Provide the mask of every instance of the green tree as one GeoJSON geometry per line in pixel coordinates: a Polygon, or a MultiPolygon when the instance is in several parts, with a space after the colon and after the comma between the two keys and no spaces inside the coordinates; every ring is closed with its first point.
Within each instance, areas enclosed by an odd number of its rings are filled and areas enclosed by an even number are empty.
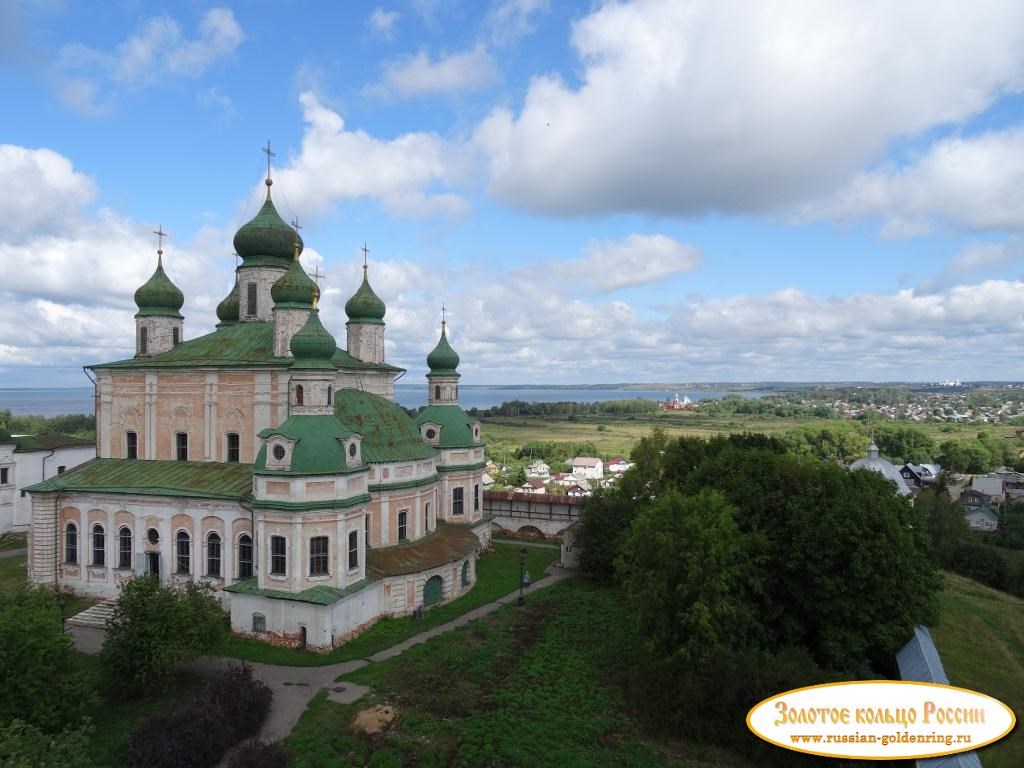
{"type": "Polygon", "coordinates": [[[962,509],[949,496],[947,492],[936,488],[923,490],[915,500],[915,506],[924,518],[930,538],[932,550],[939,565],[943,567],[950,567],[957,550],[968,534],[969,528],[962,509]]]}
{"type": "Polygon", "coordinates": [[[642,635],[661,657],[675,659],[688,663],[700,663],[723,646],[742,648],[755,628],[752,604],[746,599],[753,573],[745,551],[745,541],[735,522],[736,511],[718,491],[705,491],[695,496],[684,497],[674,490],[669,490],[636,518],[623,541],[615,566],[618,577],[624,586],[642,635]]]}
{"type": "Polygon", "coordinates": [[[123,585],[109,624],[101,656],[110,684],[125,693],[140,694],[153,686],[166,672],[172,664],[190,660],[201,654],[216,651],[226,634],[221,606],[208,585],[189,582],[180,590],[162,586],[154,576],[134,578],[123,585]]]}
{"type": "Polygon", "coordinates": [[[89,679],[80,669],[70,636],[60,632],[60,616],[53,593],[43,588],[24,588],[0,602],[0,724],[19,719],[50,734],[76,722],[91,700],[89,679]]]}
{"type": "Polygon", "coordinates": [[[934,440],[925,432],[919,428],[903,425],[887,424],[878,426],[874,431],[874,440],[882,454],[903,462],[919,463],[931,463],[939,450],[934,440]]]}
{"type": "Polygon", "coordinates": [[[846,422],[838,423],[801,425],[787,431],[782,435],[782,439],[789,449],[796,454],[827,460],[848,461],[866,454],[868,439],[860,429],[854,425],[846,422]]]}
{"type": "Polygon", "coordinates": [[[592,496],[585,499],[575,543],[579,553],[580,566],[586,572],[604,581],[611,581],[615,574],[615,559],[619,553],[621,542],[631,526],[640,504],[621,490],[598,489],[592,496]]]}
{"type": "Polygon", "coordinates": [[[89,735],[92,729],[88,726],[82,726],[55,734],[49,734],[22,720],[14,720],[0,725],[0,764],[6,768],[93,768],[94,764],[89,754],[89,735]]]}

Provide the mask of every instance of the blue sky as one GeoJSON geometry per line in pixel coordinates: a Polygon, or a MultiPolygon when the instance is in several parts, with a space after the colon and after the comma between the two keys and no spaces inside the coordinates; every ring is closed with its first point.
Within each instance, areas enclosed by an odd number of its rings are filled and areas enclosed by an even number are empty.
{"type": "Polygon", "coordinates": [[[297,215],[307,247],[302,263],[326,273],[321,317],[338,339],[344,339],[344,302],[358,285],[363,242],[370,247],[370,281],[387,304],[387,359],[420,377],[445,303],[465,383],[672,381],[1024,379],[1024,269],[1024,6],[1016,2],[586,2],[421,0],[405,3],[109,3],[0,1],[0,222],[0,386],[81,386],[81,365],[131,356],[133,291],[154,269],[156,225],[171,233],[164,254],[168,273],[185,293],[186,339],[213,330],[215,307],[232,283],[232,235],[258,208],[268,139],[274,148],[274,200],[287,220],[297,215]]]}

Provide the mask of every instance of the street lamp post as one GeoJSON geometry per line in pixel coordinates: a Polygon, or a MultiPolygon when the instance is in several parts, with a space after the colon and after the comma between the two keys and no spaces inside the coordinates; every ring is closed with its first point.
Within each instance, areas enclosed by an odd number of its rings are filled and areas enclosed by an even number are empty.
{"type": "Polygon", "coordinates": [[[65,629],[64,614],[67,602],[65,593],[62,591],[58,593],[57,602],[60,611],[61,625],[60,633],[64,635],[65,629]]]}
{"type": "Polygon", "coordinates": [[[524,547],[519,550],[520,560],[520,591],[518,599],[518,605],[523,606],[525,602],[523,591],[524,587],[524,573],[525,561],[528,553],[525,547],[524,547]]]}

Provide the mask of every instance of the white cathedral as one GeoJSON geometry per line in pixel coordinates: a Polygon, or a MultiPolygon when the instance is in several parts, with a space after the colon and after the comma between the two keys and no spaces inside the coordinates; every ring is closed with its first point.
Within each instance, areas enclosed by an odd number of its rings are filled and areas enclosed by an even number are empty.
{"type": "Polygon", "coordinates": [[[428,407],[414,419],[393,401],[395,379],[405,371],[384,362],[385,305],[370,287],[365,263],[362,283],[346,304],[346,349],[340,348],[319,318],[317,286],[300,266],[301,237],[275,210],[268,173],[266,200],[258,214],[236,232],[233,245],[240,258],[234,287],[218,307],[216,331],[188,341],[183,333],[183,295],[165,273],[159,249],[155,273],[136,292],[136,355],[130,359],[94,365],[98,458],[27,489],[32,502],[28,571],[31,582],[98,598],[117,597],[119,583],[151,573],[167,584],[191,579],[211,583],[230,612],[232,630],[280,644],[328,651],[384,616],[402,615],[460,596],[475,584],[477,554],[490,544],[489,525],[482,513],[483,446],[480,426],[458,406],[459,358],[448,342],[444,321],[438,343],[427,357],[428,407]]]}

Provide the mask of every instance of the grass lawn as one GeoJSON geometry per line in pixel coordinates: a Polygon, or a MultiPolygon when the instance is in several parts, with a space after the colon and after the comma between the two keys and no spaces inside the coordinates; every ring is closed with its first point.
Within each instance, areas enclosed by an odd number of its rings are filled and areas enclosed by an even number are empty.
{"type": "MultiPolygon", "coordinates": [[[[27,555],[16,556],[0,559],[0,595],[10,594],[27,584],[26,569],[27,555]]],[[[96,600],[68,594],[64,617],[68,618],[95,604],[96,600]]]]}
{"type": "Polygon", "coordinates": [[[370,665],[345,678],[371,686],[373,692],[352,706],[332,704],[322,692],[313,700],[287,741],[293,768],[323,768],[340,765],[409,766],[521,766],[562,768],[628,766],[635,768],[748,765],[744,760],[721,753],[683,758],[680,747],[646,736],[628,712],[622,692],[615,681],[624,654],[629,654],[626,610],[616,593],[574,579],[532,594],[524,610],[512,605],[409,650],[395,659],[370,665]],[[350,729],[357,712],[379,703],[396,707],[398,717],[384,733],[370,737],[350,729]]]}
{"type": "Polygon", "coordinates": [[[27,536],[23,533],[5,533],[0,536],[0,552],[25,548],[27,545],[27,536]]]}
{"type": "MultiPolygon", "coordinates": [[[[517,589],[519,584],[519,544],[496,543],[492,551],[481,554],[477,564],[477,582],[469,593],[449,603],[428,610],[422,620],[415,620],[410,617],[383,619],[360,635],[327,654],[319,654],[291,649],[275,647],[252,638],[233,636],[229,637],[222,651],[223,655],[264,663],[293,666],[319,666],[366,657],[389,647],[423,631],[447,622],[475,608],[491,602],[517,589]]],[[[527,547],[526,569],[534,581],[542,576],[545,568],[558,556],[558,549],[527,547]]]]}
{"type": "MultiPolygon", "coordinates": [[[[951,684],[979,691],[1001,700],[1020,716],[1024,711],[1024,601],[957,575],[945,573],[945,590],[940,594],[941,610],[939,625],[931,629],[951,684]]],[[[997,743],[982,749],[979,753],[986,768],[1018,768],[1024,764],[1024,730],[1019,724],[1011,735],[997,743]]]]}

